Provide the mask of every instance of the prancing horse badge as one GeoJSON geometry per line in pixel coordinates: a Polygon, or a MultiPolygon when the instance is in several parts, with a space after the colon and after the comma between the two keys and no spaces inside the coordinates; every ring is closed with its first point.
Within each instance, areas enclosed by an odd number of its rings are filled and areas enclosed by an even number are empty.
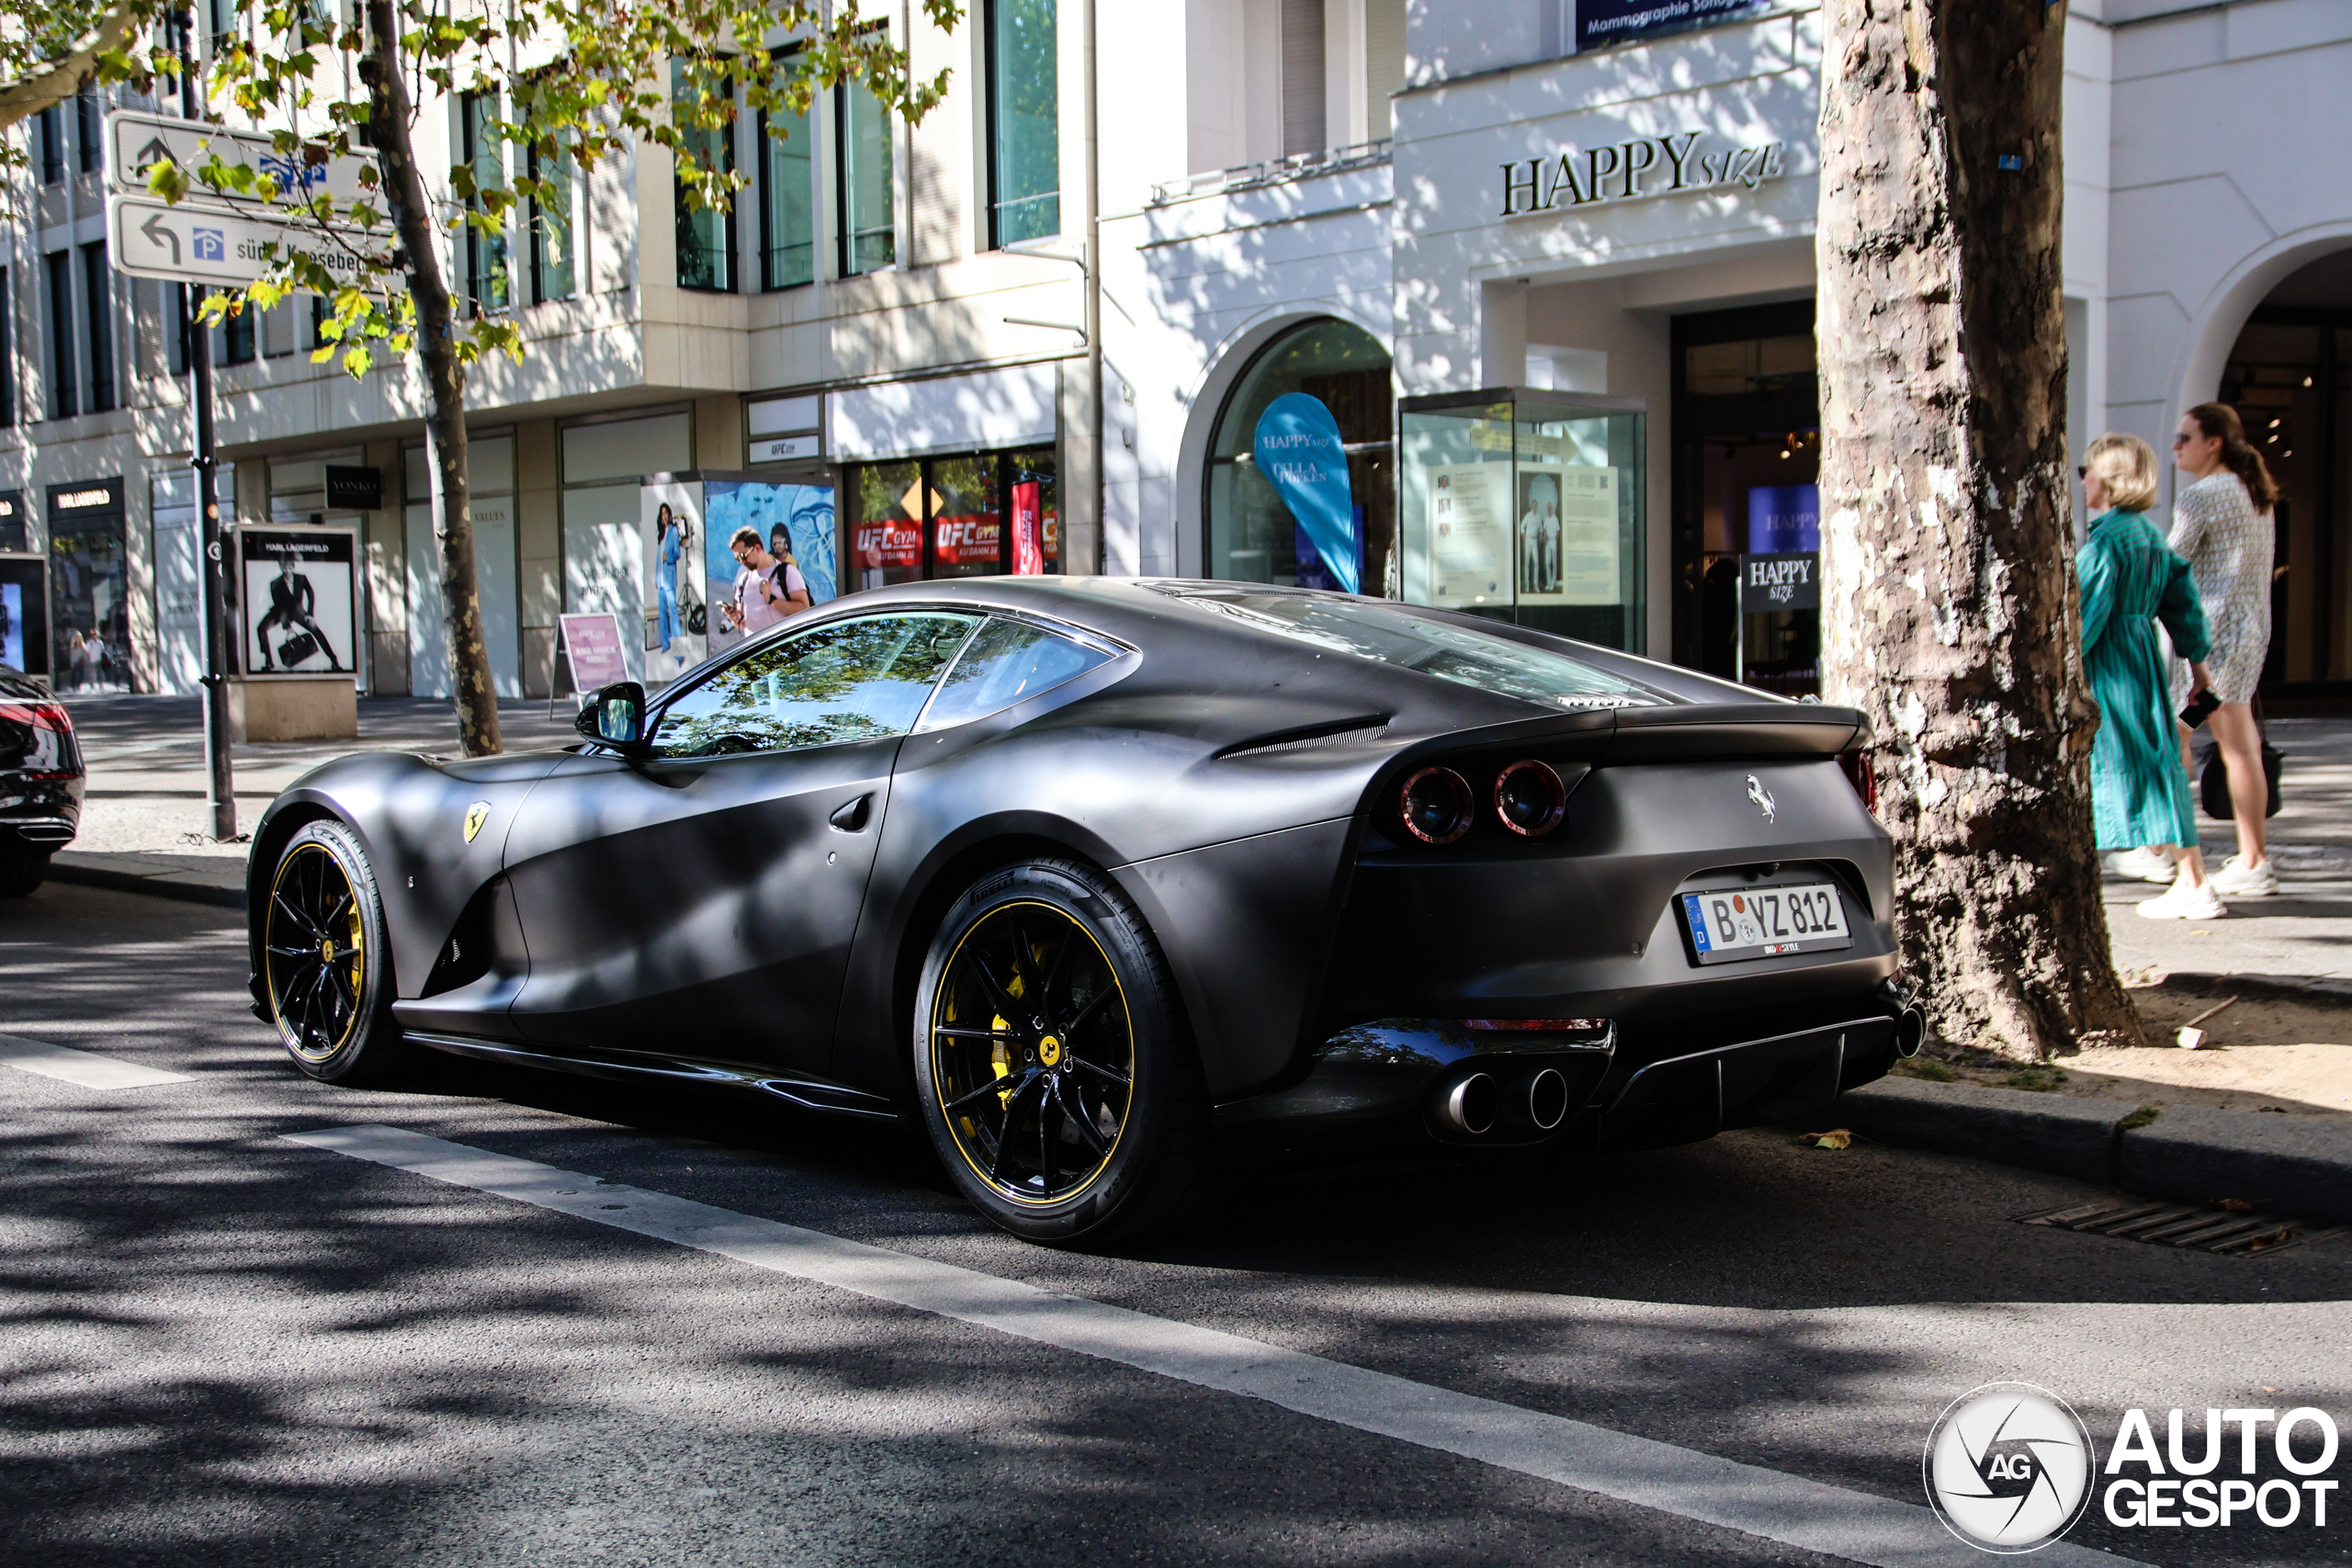
{"type": "Polygon", "coordinates": [[[464,839],[469,844],[474,840],[486,820],[491,809],[490,802],[479,800],[469,807],[464,822],[464,839]]]}

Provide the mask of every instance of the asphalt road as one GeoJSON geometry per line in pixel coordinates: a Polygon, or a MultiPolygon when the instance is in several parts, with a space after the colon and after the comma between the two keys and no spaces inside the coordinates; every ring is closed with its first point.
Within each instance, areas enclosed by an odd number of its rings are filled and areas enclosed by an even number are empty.
{"type": "MultiPolygon", "coordinates": [[[[393,1128],[885,1249],[892,1254],[1225,1334],[1909,1505],[1920,1502],[1920,1447],[1938,1411],[1982,1382],[2023,1379],[2071,1400],[2104,1451],[2124,1407],[2186,1408],[2322,1406],[2347,1429],[2335,1475],[2352,1477],[2352,1238],[2238,1260],[2017,1224],[2095,1190],[2006,1168],[1870,1146],[1824,1154],[1763,1131],[1549,1175],[1454,1168],[1261,1174],[1214,1223],[1098,1258],[1037,1250],[982,1227],[917,1143],[715,1091],[659,1092],[451,1063],[402,1092],[336,1091],[297,1076],[245,1009],[240,931],[224,910],[55,886],[0,909],[0,1032],[187,1075],[187,1081],[99,1090],[0,1066],[0,1563],[1083,1563],[1124,1562],[1748,1563],[1832,1561],[1746,1533],[1107,1359],[287,1139],[358,1123],[393,1128]]],[[[2352,1554],[2352,1501],[2322,1529],[2120,1529],[2092,1511],[2069,1540],[2153,1562],[2326,1562],[2352,1554]]],[[[1922,1549],[1951,1547],[1924,1514],[1922,1549]]]]}

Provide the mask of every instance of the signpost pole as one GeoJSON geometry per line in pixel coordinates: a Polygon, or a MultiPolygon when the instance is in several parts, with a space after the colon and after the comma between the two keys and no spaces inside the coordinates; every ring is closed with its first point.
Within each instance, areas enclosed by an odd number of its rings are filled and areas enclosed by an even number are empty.
{"type": "MultiPolygon", "coordinates": [[[[202,572],[206,672],[204,676],[204,732],[210,836],[217,841],[232,841],[237,837],[232,758],[230,742],[229,681],[233,663],[226,593],[229,546],[215,494],[216,456],[210,343],[198,310],[198,294],[195,286],[184,286],[193,424],[192,463],[202,572]]],[[[181,9],[175,17],[180,35],[182,112],[189,120],[198,117],[192,11],[181,9]]]]}

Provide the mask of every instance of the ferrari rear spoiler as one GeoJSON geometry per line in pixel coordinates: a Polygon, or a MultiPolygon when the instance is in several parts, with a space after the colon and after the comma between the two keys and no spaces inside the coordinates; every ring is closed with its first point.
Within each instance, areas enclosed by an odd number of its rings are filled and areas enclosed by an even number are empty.
{"type": "Polygon", "coordinates": [[[1868,738],[1867,718],[1859,710],[1810,704],[1730,703],[1726,704],[1678,704],[1566,713],[1421,737],[1391,760],[1390,766],[1419,765],[1428,755],[1461,750],[1542,746],[1591,764],[1750,757],[1837,757],[1868,738]]]}
{"type": "Polygon", "coordinates": [[[1860,710],[1809,704],[1771,705],[1739,703],[1664,705],[1614,710],[1614,731],[1600,760],[1605,762],[1665,761],[1734,756],[1837,756],[1868,736],[1868,719],[1860,710]]]}

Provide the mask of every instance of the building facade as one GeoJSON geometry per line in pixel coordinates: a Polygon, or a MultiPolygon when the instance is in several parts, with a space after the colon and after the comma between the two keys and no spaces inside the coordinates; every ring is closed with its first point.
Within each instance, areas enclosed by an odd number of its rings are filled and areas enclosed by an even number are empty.
{"type": "MultiPolygon", "coordinates": [[[[1820,28],[1814,4],[1729,4],[1707,26],[1650,33],[1659,9],[1609,0],[1197,0],[1165,7],[989,0],[950,37],[893,14],[920,73],[953,69],[950,98],[918,128],[890,123],[854,87],[830,94],[781,140],[747,116],[720,149],[749,178],[732,214],[687,212],[660,148],[565,175],[571,200],[447,258],[473,309],[513,312],[527,354],[477,367],[470,390],[477,554],[495,677],[508,696],[562,690],[557,615],[612,610],[642,671],[662,614],[639,499],[649,475],[732,473],[831,490],[839,588],[1012,570],[1013,508],[1043,508],[1046,569],[1320,582],[1505,615],[1798,693],[1815,676],[1811,613],[1740,610],[1737,558],[1814,549],[1818,414],[1812,341],[1820,28]],[[1344,563],[1315,541],[1296,474],[1261,459],[1268,429],[1310,402],[1355,536],[1344,563]]],[[[2164,446],[2180,409],[2217,396],[2236,403],[2285,484],[2271,690],[2322,691],[2352,680],[2352,195],[2323,152],[2351,130],[2352,14],[2339,0],[2086,0],[2067,18],[2065,284],[2073,444],[2120,428],[2164,446]]],[[[16,581],[28,665],[148,690],[188,690],[200,664],[183,351],[171,291],[106,267],[95,96],[41,117],[0,272],[0,590],[16,581]],[[96,632],[106,657],[74,671],[68,641],[96,632]]],[[[241,521],[348,521],[361,542],[363,690],[447,691],[418,375],[402,365],[354,380],[310,359],[311,308],[302,299],[216,334],[220,439],[241,521]],[[378,504],[339,510],[327,468],[375,469],[378,504]]],[[[468,136],[489,105],[429,105],[426,163],[479,162],[468,136]]]]}

